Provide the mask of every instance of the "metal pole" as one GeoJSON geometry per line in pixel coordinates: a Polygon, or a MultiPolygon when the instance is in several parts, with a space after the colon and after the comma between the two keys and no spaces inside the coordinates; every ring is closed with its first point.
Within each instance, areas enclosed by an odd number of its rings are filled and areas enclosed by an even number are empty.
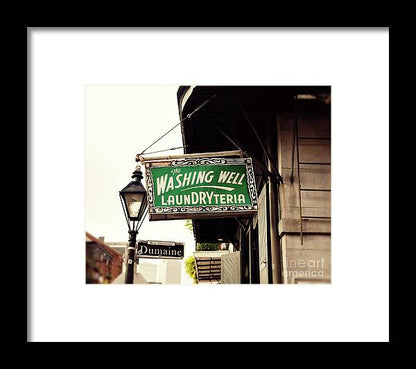
{"type": "Polygon", "coordinates": [[[201,157],[205,158],[212,157],[221,157],[236,156],[243,157],[244,153],[240,150],[234,150],[232,151],[210,152],[203,153],[183,154],[171,155],[160,157],[162,156],[156,157],[144,157],[141,155],[138,156],[138,160],[139,160],[143,163],[151,161],[159,161],[175,159],[192,158],[197,158],[201,157]]]}
{"type": "Polygon", "coordinates": [[[134,267],[135,263],[134,262],[136,247],[136,241],[137,231],[133,230],[130,230],[129,233],[128,258],[127,256],[126,266],[125,283],[126,284],[133,284],[134,274],[134,267]]]}
{"type": "Polygon", "coordinates": [[[277,181],[277,179],[272,172],[269,171],[262,163],[262,162],[257,159],[246,151],[244,150],[240,147],[242,145],[239,145],[232,139],[219,127],[214,123],[213,122],[214,127],[226,138],[235,146],[239,149],[241,153],[247,157],[252,157],[252,158],[255,162],[255,164],[259,166],[263,173],[270,177],[275,181],[275,177],[277,181]]]}

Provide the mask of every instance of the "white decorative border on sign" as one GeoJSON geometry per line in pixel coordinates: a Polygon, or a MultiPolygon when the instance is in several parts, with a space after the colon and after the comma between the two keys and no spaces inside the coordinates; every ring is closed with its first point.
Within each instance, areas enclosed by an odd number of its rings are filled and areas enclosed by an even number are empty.
{"type": "Polygon", "coordinates": [[[252,205],[226,205],[216,206],[212,205],[202,206],[188,206],[166,207],[154,207],[154,181],[151,172],[151,163],[146,163],[146,176],[149,212],[151,214],[205,213],[204,212],[212,213],[219,212],[241,212],[257,210],[257,193],[254,172],[251,158],[246,158],[242,159],[238,158],[194,158],[190,159],[180,159],[172,160],[167,166],[177,167],[211,165],[228,165],[245,164],[248,189],[249,194],[252,205]]]}
{"type": "Polygon", "coordinates": [[[170,165],[173,166],[193,166],[208,165],[212,165],[227,164],[227,159],[217,158],[197,158],[195,159],[185,159],[173,160],[170,165]]]}

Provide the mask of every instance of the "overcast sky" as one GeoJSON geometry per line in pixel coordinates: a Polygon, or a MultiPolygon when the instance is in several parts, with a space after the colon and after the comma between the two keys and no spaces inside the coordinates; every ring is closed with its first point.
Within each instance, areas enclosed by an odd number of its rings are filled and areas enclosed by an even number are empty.
{"type": "MultiPolygon", "coordinates": [[[[176,96],[178,86],[174,85],[163,86],[145,85],[87,85],[85,91],[85,229],[95,237],[105,236],[105,241],[123,242],[128,240],[127,226],[119,198],[118,192],[131,181],[131,175],[137,165],[134,157],[180,121],[176,96]]],[[[137,237],[138,239],[159,240],[185,242],[185,258],[194,251],[193,233],[184,227],[184,220],[155,221],[149,222],[147,215],[137,237]]],[[[181,130],[180,125],[147,151],[150,152],[182,146],[181,130]]],[[[152,155],[175,154],[184,153],[182,149],[152,155]]],[[[190,282],[183,273],[182,284],[190,282]]],[[[141,181],[145,186],[145,179],[141,181]]]]}

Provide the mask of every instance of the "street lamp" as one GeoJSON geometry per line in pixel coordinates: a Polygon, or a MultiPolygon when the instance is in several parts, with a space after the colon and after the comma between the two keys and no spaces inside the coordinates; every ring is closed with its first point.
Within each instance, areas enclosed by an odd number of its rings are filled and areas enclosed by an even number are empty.
{"type": "Polygon", "coordinates": [[[126,265],[125,284],[132,284],[134,276],[134,263],[136,247],[136,238],[138,231],[140,221],[142,218],[147,206],[147,192],[141,182],[143,176],[140,165],[138,165],[132,175],[132,181],[118,193],[119,194],[129,231],[128,257],[127,258],[126,265]]]}

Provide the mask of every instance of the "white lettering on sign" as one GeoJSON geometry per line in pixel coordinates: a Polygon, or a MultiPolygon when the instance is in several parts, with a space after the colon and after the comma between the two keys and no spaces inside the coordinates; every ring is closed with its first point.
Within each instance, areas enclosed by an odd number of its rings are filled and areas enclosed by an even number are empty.
{"type": "Polygon", "coordinates": [[[242,182],[246,174],[227,171],[221,171],[218,178],[218,183],[226,183],[242,185],[243,184],[242,182]],[[235,178],[234,179],[234,180],[231,179],[235,178]]]}
{"type": "Polygon", "coordinates": [[[174,178],[173,177],[169,177],[168,184],[166,190],[167,191],[174,189],[174,180],[173,180],[174,178]]]}
{"type": "Polygon", "coordinates": [[[161,205],[165,206],[170,205],[193,205],[197,204],[212,205],[242,204],[244,204],[247,202],[244,194],[216,194],[213,192],[191,192],[191,194],[181,195],[169,195],[165,197],[165,195],[161,195],[161,205]]]}
{"type": "Polygon", "coordinates": [[[147,241],[147,244],[152,245],[156,245],[171,246],[175,246],[175,242],[169,241],[147,241]]]}
{"type": "Polygon", "coordinates": [[[138,256],[142,255],[143,256],[155,256],[160,257],[164,256],[171,257],[183,257],[183,250],[181,249],[175,249],[171,247],[167,246],[163,246],[159,245],[151,247],[147,246],[148,245],[141,244],[139,249],[138,252],[138,256]]]}
{"type": "Polygon", "coordinates": [[[192,173],[193,172],[188,172],[190,173],[185,173],[184,178],[182,184],[182,186],[189,186],[192,173]]]}
{"type": "Polygon", "coordinates": [[[158,195],[165,192],[165,189],[168,175],[167,174],[163,176],[157,178],[157,191],[158,195]]]}
{"type": "MultiPolygon", "coordinates": [[[[195,185],[208,184],[212,182],[214,178],[214,171],[203,171],[199,172],[178,173],[175,177],[166,174],[156,178],[157,190],[157,196],[161,195],[171,190],[195,185]]],[[[229,171],[220,171],[218,178],[218,183],[225,183],[243,186],[243,180],[246,174],[229,171]]],[[[213,186],[211,187],[225,189],[231,192],[234,188],[228,187],[213,186]]],[[[198,187],[204,187],[203,185],[198,187]]]]}

